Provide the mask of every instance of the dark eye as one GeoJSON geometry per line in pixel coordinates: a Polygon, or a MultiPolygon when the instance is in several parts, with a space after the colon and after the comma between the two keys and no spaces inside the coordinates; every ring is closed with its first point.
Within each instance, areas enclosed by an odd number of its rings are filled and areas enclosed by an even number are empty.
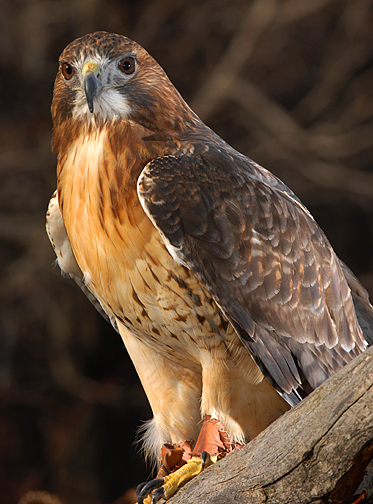
{"type": "Polygon", "coordinates": [[[70,64],[69,66],[69,64],[65,62],[61,64],[61,70],[63,75],[66,80],[70,80],[73,76],[74,74],[74,70],[70,64]]]}
{"type": "Polygon", "coordinates": [[[122,59],[119,63],[119,69],[124,73],[128,75],[134,73],[135,69],[135,61],[133,57],[129,57],[122,59]]]}

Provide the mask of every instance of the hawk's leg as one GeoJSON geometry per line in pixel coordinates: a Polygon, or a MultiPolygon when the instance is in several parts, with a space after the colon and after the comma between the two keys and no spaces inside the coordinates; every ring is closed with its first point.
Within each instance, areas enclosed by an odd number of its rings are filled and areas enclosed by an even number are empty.
{"type": "Polygon", "coordinates": [[[156,478],[145,484],[140,484],[137,489],[138,503],[141,504],[154,504],[160,500],[161,498],[167,500],[171,497],[187,482],[197,475],[206,467],[214,462],[213,458],[207,452],[203,452],[201,457],[192,457],[181,467],[176,471],[161,478],[156,478]],[[148,495],[154,490],[153,496],[148,495]]]}
{"type": "Polygon", "coordinates": [[[161,466],[156,478],[147,483],[139,485],[137,490],[138,496],[138,503],[154,504],[161,498],[167,500],[173,495],[188,481],[195,477],[204,469],[233,450],[241,448],[244,445],[233,441],[225,430],[223,425],[217,420],[206,414],[197,440],[192,450],[192,444],[189,440],[183,443],[177,444],[166,444],[162,447],[161,456],[161,466]],[[154,490],[153,497],[148,495],[154,490]]]}

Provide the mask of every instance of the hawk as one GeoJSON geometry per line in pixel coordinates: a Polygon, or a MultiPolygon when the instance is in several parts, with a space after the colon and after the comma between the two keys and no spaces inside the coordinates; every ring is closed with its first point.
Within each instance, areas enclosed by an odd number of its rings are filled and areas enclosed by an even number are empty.
{"type": "MultiPolygon", "coordinates": [[[[47,231],[62,270],[75,278],[84,291],[119,332],[138,373],[155,417],[147,424],[143,437],[146,452],[157,456],[163,446],[173,454],[199,455],[202,451],[226,452],[247,442],[366,348],[372,337],[373,313],[367,294],[350,270],[339,260],[326,237],[303,204],[287,186],[268,171],[232,148],[200,120],[174,88],[163,69],[141,46],[124,36],[97,31],[74,41],[61,53],[52,102],[53,150],[57,155],[57,190],[50,202],[47,217],[47,231]],[[197,438],[202,422],[202,432],[194,449],[184,441],[197,438]]],[[[139,500],[159,484],[157,480],[140,491],[139,500]]],[[[168,497],[166,485],[156,495],[168,497]]]]}

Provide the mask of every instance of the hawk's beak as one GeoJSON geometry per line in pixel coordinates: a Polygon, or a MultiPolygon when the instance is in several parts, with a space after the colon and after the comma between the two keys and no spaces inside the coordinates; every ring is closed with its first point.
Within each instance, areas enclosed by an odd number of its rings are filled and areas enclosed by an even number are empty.
{"type": "Polygon", "coordinates": [[[83,88],[85,92],[88,106],[91,113],[93,113],[94,109],[93,99],[99,92],[102,87],[102,84],[99,79],[100,73],[100,69],[98,65],[94,62],[89,61],[85,64],[82,70],[83,82],[83,88]]]}

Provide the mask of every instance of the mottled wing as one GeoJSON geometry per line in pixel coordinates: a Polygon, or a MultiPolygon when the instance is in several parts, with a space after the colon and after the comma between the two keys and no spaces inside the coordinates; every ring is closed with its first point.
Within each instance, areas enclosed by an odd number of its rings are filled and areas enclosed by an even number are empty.
{"type": "Polygon", "coordinates": [[[272,384],[293,404],[364,349],[366,345],[356,318],[350,290],[338,259],[325,236],[308,212],[289,190],[285,190],[260,172],[255,176],[256,165],[241,156],[219,150],[210,150],[204,154],[193,156],[166,157],[155,159],[145,167],[138,181],[138,193],[144,209],[161,234],[169,251],[176,260],[192,270],[206,286],[235,328],[238,334],[272,384]]]}

